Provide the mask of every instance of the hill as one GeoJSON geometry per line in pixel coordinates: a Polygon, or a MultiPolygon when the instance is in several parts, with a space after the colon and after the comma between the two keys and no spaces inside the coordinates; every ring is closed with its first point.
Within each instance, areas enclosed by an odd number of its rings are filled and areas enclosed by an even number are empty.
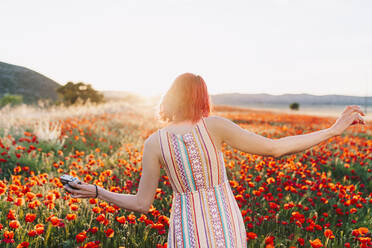
{"type": "Polygon", "coordinates": [[[15,94],[23,96],[24,102],[29,103],[35,102],[40,99],[50,99],[54,101],[58,99],[58,94],[56,93],[56,89],[61,86],[58,83],[39,73],[24,67],[14,65],[0,62],[0,98],[5,94],[15,94]]]}

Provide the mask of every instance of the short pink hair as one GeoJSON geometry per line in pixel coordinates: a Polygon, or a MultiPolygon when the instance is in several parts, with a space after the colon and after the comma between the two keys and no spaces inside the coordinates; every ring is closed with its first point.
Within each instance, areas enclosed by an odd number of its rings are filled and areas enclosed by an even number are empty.
{"type": "Polygon", "coordinates": [[[172,85],[165,95],[162,98],[159,108],[159,115],[162,120],[167,121],[177,121],[190,120],[194,123],[198,121],[203,117],[207,117],[211,111],[211,101],[207,89],[206,83],[201,76],[190,73],[185,73],[178,76],[174,81],[172,85]]]}

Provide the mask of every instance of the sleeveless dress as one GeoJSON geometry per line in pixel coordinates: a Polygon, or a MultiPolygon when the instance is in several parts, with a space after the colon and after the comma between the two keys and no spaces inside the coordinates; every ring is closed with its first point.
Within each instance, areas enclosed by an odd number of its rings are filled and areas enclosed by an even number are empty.
{"type": "Polygon", "coordinates": [[[159,135],[163,164],[173,190],[171,211],[169,221],[169,228],[167,240],[168,248],[183,247],[211,248],[215,247],[222,248],[228,247],[241,248],[247,247],[246,238],[246,230],[241,212],[231,189],[226,173],[222,152],[217,150],[207,129],[204,118],[202,118],[199,122],[195,124],[192,130],[184,134],[175,134],[163,129],[159,129],[159,135]]]}

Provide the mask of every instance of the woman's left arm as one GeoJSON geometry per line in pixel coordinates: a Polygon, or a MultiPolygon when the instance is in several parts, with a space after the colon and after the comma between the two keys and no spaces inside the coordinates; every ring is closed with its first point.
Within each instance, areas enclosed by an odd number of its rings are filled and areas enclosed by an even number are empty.
{"type": "MultiPolygon", "coordinates": [[[[98,198],[100,199],[114,204],[121,208],[147,214],[153,202],[160,176],[160,162],[157,152],[157,143],[155,137],[156,133],[152,135],[145,141],[144,146],[142,162],[142,174],[140,179],[138,191],[136,195],[130,194],[124,194],[112,192],[98,186],[98,198]]],[[[73,189],[66,184],[65,189],[72,193],[72,198],[94,198],[96,194],[96,189],[94,185],[85,183],[81,184],[73,183],[68,184],[78,189],[73,189]]]]}
{"type": "Polygon", "coordinates": [[[284,155],[288,155],[297,153],[301,152],[318,144],[334,136],[335,136],[330,128],[329,128],[306,134],[291,136],[284,137],[279,139],[274,139],[274,145],[276,153],[276,157],[280,157],[284,155]]]}
{"type": "Polygon", "coordinates": [[[364,119],[360,115],[365,115],[361,110],[360,106],[354,105],[350,105],[345,108],[342,114],[332,126],[326,129],[306,134],[291,136],[284,137],[279,139],[274,139],[275,149],[278,158],[279,157],[285,155],[292,154],[303,151],[320,143],[334,136],[341,135],[350,125],[359,124],[365,124],[364,119]]]}

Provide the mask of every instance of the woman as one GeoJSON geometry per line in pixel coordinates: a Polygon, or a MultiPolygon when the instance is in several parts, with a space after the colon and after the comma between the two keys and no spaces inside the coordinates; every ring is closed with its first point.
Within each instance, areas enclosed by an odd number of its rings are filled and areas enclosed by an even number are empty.
{"type": "MultiPolygon", "coordinates": [[[[186,73],[177,77],[171,87],[162,99],[160,106],[160,117],[171,124],[154,133],[145,141],[144,146],[142,165],[142,172],[137,195],[114,193],[98,187],[98,198],[113,203],[122,208],[147,214],[153,201],[159,179],[161,165],[165,169],[170,181],[173,191],[172,210],[170,216],[168,239],[168,247],[246,247],[246,232],[242,215],[232,192],[226,174],[221,148],[222,142],[244,152],[260,155],[278,157],[303,151],[332,137],[340,134],[349,126],[357,123],[366,124],[359,114],[364,115],[359,106],[347,106],[342,114],[332,126],[326,129],[306,134],[274,139],[267,138],[246,130],[227,119],[216,116],[209,116],[210,110],[210,103],[206,85],[201,77],[190,73],[186,73]]],[[[69,183],[75,190],[65,184],[65,188],[72,193],[74,198],[91,198],[96,196],[96,186],[89,184],[83,184],[69,183]]]]}

